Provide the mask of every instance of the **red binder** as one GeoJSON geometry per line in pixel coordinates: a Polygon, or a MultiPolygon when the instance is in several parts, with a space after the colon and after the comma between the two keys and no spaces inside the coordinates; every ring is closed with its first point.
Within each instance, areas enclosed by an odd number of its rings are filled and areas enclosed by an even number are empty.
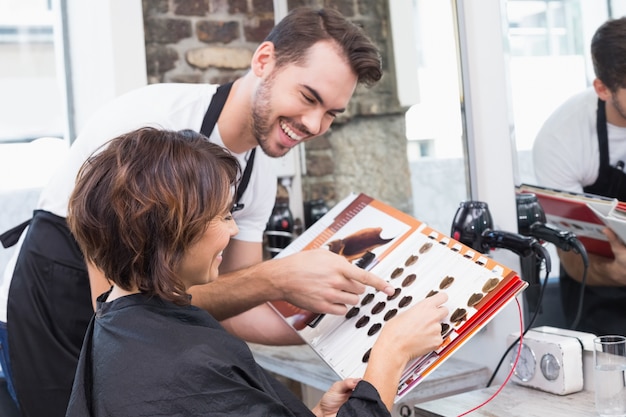
{"type": "Polygon", "coordinates": [[[608,239],[602,232],[605,227],[609,227],[619,234],[619,226],[611,222],[618,220],[613,213],[622,212],[626,220],[626,203],[622,203],[614,199],[587,193],[577,193],[533,185],[523,184],[517,187],[517,193],[530,193],[535,194],[546,215],[547,222],[561,229],[573,232],[585,247],[587,252],[611,258],[614,258],[608,239]]]}

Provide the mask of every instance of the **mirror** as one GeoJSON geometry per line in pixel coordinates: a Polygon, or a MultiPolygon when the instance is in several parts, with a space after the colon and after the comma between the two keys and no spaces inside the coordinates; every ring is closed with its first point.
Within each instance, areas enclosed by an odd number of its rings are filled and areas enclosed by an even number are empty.
{"type": "Polygon", "coordinates": [[[589,50],[592,37],[598,27],[608,19],[626,14],[626,0],[609,0],[605,1],[591,0],[507,0],[504,8],[510,55],[508,59],[513,128],[518,164],[515,175],[517,184],[523,183],[536,184],[533,168],[532,149],[535,137],[544,122],[554,110],[568,98],[590,86],[595,78],[589,50]]]}
{"type": "MultiPolygon", "coordinates": [[[[626,2],[622,0],[608,0],[603,2],[595,0],[507,0],[504,7],[505,33],[509,46],[508,69],[512,123],[517,164],[514,175],[516,184],[538,184],[534,172],[532,150],[535,139],[545,120],[567,99],[591,86],[595,77],[590,54],[591,39],[597,28],[609,18],[621,16],[625,13],[626,2]]],[[[548,244],[552,266],[542,310],[536,321],[536,325],[568,326],[560,308],[560,293],[558,287],[559,266],[558,257],[554,245],[548,244]]],[[[535,286],[526,293],[531,306],[537,302],[537,292],[535,286]]],[[[525,265],[526,275],[536,277],[536,265],[529,261],[525,265]]]]}

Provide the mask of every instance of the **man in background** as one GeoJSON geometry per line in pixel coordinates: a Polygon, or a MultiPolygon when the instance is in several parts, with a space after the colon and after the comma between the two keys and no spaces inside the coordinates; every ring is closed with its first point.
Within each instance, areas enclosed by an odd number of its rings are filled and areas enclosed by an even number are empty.
{"type": "MultiPolygon", "coordinates": [[[[549,117],[540,130],[534,143],[533,154],[535,173],[539,185],[578,193],[585,192],[626,201],[626,175],[623,170],[626,159],[626,17],[605,22],[594,34],[591,44],[591,52],[595,74],[593,86],[566,101],[549,117]]],[[[561,262],[560,277],[560,289],[565,316],[569,324],[575,321],[579,308],[582,308],[577,330],[599,335],[612,334],[626,335],[626,245],[609,229],[604,229],[615,257],[611,259],[589,253],[589,264],[585,286],[581,284],[585,267],[579,254],[557,250],[561,262]],[[579,307],[580,292],[584,290],[584,303],[579,307]]]]}

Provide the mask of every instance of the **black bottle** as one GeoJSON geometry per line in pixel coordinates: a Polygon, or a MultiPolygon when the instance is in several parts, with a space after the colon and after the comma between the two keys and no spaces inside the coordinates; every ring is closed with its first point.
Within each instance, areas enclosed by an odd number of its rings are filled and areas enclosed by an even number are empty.
{"type": "Polygon", "coordinates": [[[309,227],[322,217],[330,210],[323,199],[316,199],[305,203],[305,227],[308,228],[309,227]]]}
{"type": "Polygon", "coordinates": [[[268,249],[272,257],[273,257],[290,243],[293,238],[294,220],[287,201],[277,200],[274,207],[266,228],[266,232],[268,249]]]}

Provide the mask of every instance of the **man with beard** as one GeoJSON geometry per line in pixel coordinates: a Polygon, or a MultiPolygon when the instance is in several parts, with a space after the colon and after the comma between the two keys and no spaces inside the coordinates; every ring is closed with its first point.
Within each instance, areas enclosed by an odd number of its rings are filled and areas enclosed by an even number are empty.
{"type": "Polygon", "coordinates": [[[38,208],[26,232],[16,231],[12,234],[23,238],[15,267],[6,272],[4,286],[10,286],[6,321],[8,334],[11,371],[19,406],[24,416],[64,416],[84,334],[93,312],[93,300],[111,286],[97,268],[86,264],[66,224],[67,205],[79,167],[93,152],[116,136],[141,127],[153,127],[174,130],[192,129],[204,133],[211,141],[229,149],[243,167],[234,214],[239,230],[224,252],[218,281],[191,288],[192,303],[208,311],[232,333],[248,341],[269,344],[301,344],[300,338],[266,305],[268,301],[285,300],[305,309],[321,313],[345,314],[347,305],[355,304],[367,284],[390,294],[394,291],[385,281],[349,263],[343,257],[324,250],[316,250],[262,262],[262,235],[273,206],[276,193],[276,178],[272,171],[270,158],[282,156],[299,143],[310,140],[326,132],[336,116],[345,110],[358,83],[373,84],[382,77],[380,56],[377,49],[361,30],[334,10],[301,8],[292,11],[272,31],[254,53],[249,72],[231,84],[221,86],[190,84],[155,84],[125,94],[104,107],[92,118],[71,147],[69,159],[54,176],[41,195],[38,208]]]}
{"type": "MultiPolygon", "coordinates": [[[[593,87],[571,98],[559,107],[547,120],[537,135],[533,149],[534,169],[539,185],[578,193],[583,192],[615,198],[626,202],[626,175],[623,170],[626,159],[626,18],[606,21],[594,34],[591,44],[591,53],[596,77],[593,82],[593,87]]],[[[589,254],[589,265],[585,286],[581,285],[584,269],[582,260],[577,253],[558,251],[561,263],[560,274],[560,290],[565,316],[569,324],[575,321],[578,313],[580,293],[584,291],[584,299],[577,329],[599,335],[610,334],[626,335],[626,246],[608,227],[604,231],[610,243],[615,258],[610,258],[589,254]]]]}

